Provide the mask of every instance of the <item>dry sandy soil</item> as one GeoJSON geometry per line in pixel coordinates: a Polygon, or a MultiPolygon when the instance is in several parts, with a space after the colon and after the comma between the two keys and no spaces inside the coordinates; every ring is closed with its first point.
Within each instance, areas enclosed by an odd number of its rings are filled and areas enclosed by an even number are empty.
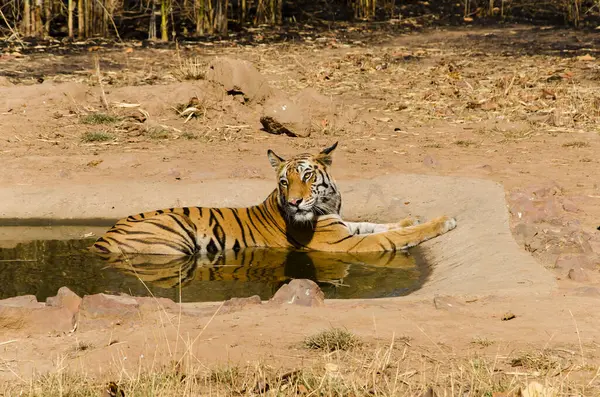
{"type": "MultiPolygon", "coordinates": [[[[340,180],[366,179],[398,173],[479,178],[503,184],[515,239],[557,282],[550,294],[511,295],[494,293],[457,294],[441,306],[428,297],[328,303],[320,308],[250,306],[212,317],[220,305],[200,306],[194,315],[150,314],[118,326],[112,323],[97,329],[82,327],[74,333],[48,335],[29,328],[0,330],[0,376],[11,383],[13,392],[38,372],[73,370],[125,382],[135,379],[137,369],[157,368],[168,361],[181,359],[208,372],[222,365],[259,372],[311,368],[323,382],[313,388],[323,395],[337,395],[331,379],[354,378],[354,395],[404,393],[415,396],[430,384],[442,395],[479,395],[515,391],[533,379],[556,388],[563,395],[598,395],[600,333],[595,319],[599,295],[600,211],[600,65],[593,34],[516,26],[499,29],[438,30],[387,38],[382,43],[348,42],[332,33],[294,44],[287,43],[265,46],[183,45],[178,49],[142,48],[132,43],[68,55],[4,53],[0,56],[0,93],[0,188],[69,189],[84,197],[87,186],[168,183],[192,186],[225,178],[270,180],[273,176],[265,154],[268,147],[284,157],[302,151],[315,151],[339,140],[332,173],[340,180]],[[189,61],[206,65],[219,55],[251,61],[272,88],[313,103],[310,137],[302,139],[262,132],[259,119],[267,106],[257,100],[245,101],[206,80],[187,80],[181,73],[190,73],[189,61]],[[303,337],[331,326],[343,326],[367,342],[355,353],[331,354],[300,348],[303,337]],[[196,96],[198,112],[188,121],[174,110],[196,96]],[[103,123],[85,116],[97,112],[117,114],[121,120],[103,123]],[[506,312],[517,314],[515,319],[501,321],[506,312]],[[122,103],[139,104],[134,108],[118,107],[122,103]],[[306,88],[314,89],[306,100],[306,88]]],[[[224,395],[232,391],[231,382],[207,382],[213,393],[224,395]]],[[[26,213],[31,217],[52,217],[52,213],[40,213],[32,201],[26,213]]],[[[14,218],[14,203],[0,206],[1,217],[14,218]]]]}

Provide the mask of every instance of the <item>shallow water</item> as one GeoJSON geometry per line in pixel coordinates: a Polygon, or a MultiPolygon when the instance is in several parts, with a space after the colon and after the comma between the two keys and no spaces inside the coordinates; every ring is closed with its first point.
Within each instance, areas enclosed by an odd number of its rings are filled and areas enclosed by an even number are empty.
{"type": "Polygon", "coordinates": [[[153,295],[178,301],[181,289],[181,300],[185,302],[219,301],[231,298],[258,295],[263,299],[270,299],[280,286],[295,278],[308,278],[318,283],[327,298],[373,298],[406,295],[419,288],[426,276],[426,267],[421,261],[417,250],[410,254],[389,252],[385,253],[350,254],[257,249],[247,249],[237,253],[230,252],[210,258],[205,256],[184,257],[150,256],[131,256],[125,260],[121,257],[102,258],[85,250],[106,227],[57,226],[53,227],[0,227],[0,299],[27,294],[35,295],[40,302],[55,294],[59,287],[66,286],[81,296],[101,292],[114,294],[123,293],[139,296],[153,295]]]}

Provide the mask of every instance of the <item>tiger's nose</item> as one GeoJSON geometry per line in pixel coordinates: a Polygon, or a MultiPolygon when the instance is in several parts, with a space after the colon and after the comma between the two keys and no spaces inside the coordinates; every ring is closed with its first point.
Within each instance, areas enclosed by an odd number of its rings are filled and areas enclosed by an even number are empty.
{"type": "Polygon", "coordinates": [[[301,203],[303,200],[302,198],[299,198],[295,199],[289,199],[288,202],[290,205],[298,207],[301,203]]]}

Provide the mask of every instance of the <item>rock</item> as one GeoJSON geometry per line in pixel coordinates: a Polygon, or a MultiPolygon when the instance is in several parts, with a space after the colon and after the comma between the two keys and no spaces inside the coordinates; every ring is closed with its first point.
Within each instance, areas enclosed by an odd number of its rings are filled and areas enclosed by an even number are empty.
{"type": "Polygon", "coordinates": [[[93,295],[87,295],[83,297],[80,308],[80,316],[93,319],[101,317],[110,316],[126,317],[134,314],[138,312],[139,304],[135,298],[128,296],[116,296],[100,293],[93,295]]]}
{"type": "Polygon", "coordinates": [[[71,331],[75,322],[74,315],[68,310],[64,308],[60,308],[46,307],[42,305],[35,308],[31,307],[19,306],[0,305],[0,329],[18,330],[30,333],[67,332],[71,331]]]}
{"type": "Polygon", "coordinates": [[[250,102],[262,103],[272,94],[272,90],[267,81],[254,67],[251,62],[224,57],[217,57],[209,64],[205,79],[222,86],[225,91],[231,95],[243,95],[245,101],[250,102]]]}
{"type": "Polygon", "coordinates": [[[14,307],[19,308],[39,308],[44,306],[44,303],[39,303],[34,295],[24,295],[0,300],[0,306],[14,307]]]}
{"type": "Polygon", "coordinates": [[[562,206],[565,211],[575,213],[580,212],[579,208],[571,201],[569,200],[563,200],[562,206]]]}
{"type": "Polygon", "coordinates": [[[46,306],[64,308],[68,310],[73,314],[78,313],[82,300],[79,296],[66,287],[61,287],[58,291],[56,296],[52,297],[48,297],[46,300],[46,306]]]}
{"type": "Polygon", "coordinates": [[[528,223],[535,223],[556,221],[562,214],[562,204],[553,196],[548,196],[549,193],[544,190],[540,190],[538,195],[520,191],[510,193],[508,197],[509,207],[510,213],[518,219],[528,223]]]}
{"type": "Polygon", "coordinates": [[[587,282],[590,280],[584,269],[580,267],[576,268],[571,268],[568,272],[568,278],[574,281],[581,282],[587,282]]]}
{"type": "Polygon", "coordinates": [[[305,279],[294,279],[289,283],[284,285],[278,290],[270,301],[271,303],[278,304],[292,304],[304,306],[322,306],[324,303],[324,295],[316,283],[311,280],[305,279]]]}
{"type": "Polygon", "coordinates": [[[523,246],[529,245],[538,234],[538,230],[537,226],[530,224],[525,223],[521,222],[515,225],[513,230],[513,234],[517,243],[523,246]]]}
{"type": "Polygon", "coordinates": [[[254,296],[242,298],[232,298],[228,300],[223,303],[222,311],[227,313],[241,310],[249,306],[261,305],[262,302],[260,297],[258,295],[254,295],[254,296]]]}
{"type": "Polygon", "coordinates": [[[260,119],[262,125],[264,130],[269,133],[278,135],[283,134],[293,137],[309,137],[312,131],[312,123],[309,114],[298,105],[288,98],[278,95],[267,100],[264,105],[263,114],[260,119]]]}
{"type": "Polygon", "coordinates": [[[426,155],[423,160],[423,164],[427,166],[432,168],[436,168],[439,164],[439,163],[435,158],[430,155],[426,155]]]}
{"type": "Polygon", "coordinates": [[[569,269],[583,269],[594,270],[598,264],[598,260],[597,256],[593,255],[581,254],[570,254],[563,254],[559,255],[555,262],[555,267],[564,270],[569,269]]]}

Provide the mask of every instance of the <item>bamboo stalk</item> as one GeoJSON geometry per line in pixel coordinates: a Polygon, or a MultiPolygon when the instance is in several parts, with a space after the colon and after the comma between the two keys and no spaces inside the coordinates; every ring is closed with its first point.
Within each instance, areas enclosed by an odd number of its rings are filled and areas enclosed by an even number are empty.
{"type": "Polygon", "coordinates": [[[49,37],[50,35],[50,23],[52,15],[52,0],[44,0],[43,5],[44,3],[44,31],[43,33],[45,37],[49,37]]]}
{"type": "Polygon", "coordinates": [[[24,0],[23,3],[23,10],[22,31],[24,35],[25,36],[29,36],[31,31],[31,19],[30,0],[24,0]]]}
{"type": "Polygon", "coordinates": [[[167,0],[161,0],[161,40],[164,41],[168,41],[168,15],[167,0]]]}
{"type": "Polygon", "coordinates": [[[78,14],[78,38],[81,39],[85,37],[85,25],[84,4],[84,0],[78,0],[77,12],[78,14]]]}
{"type": "Polygon", "coordinates": [[[155,0],[151,0],[151,5],[152,5],[150,18],[148,34],[148,38],[151,40],[155,40],[157,36],[156,35],[156,4],[155,0]]]}
{"type": "Polygon", "coordinates": [[[73,0],[68,0],[68,34],[69,38],[73,38],[74,36],[73,23],[73,13],[74,5],[73,0]]]}

